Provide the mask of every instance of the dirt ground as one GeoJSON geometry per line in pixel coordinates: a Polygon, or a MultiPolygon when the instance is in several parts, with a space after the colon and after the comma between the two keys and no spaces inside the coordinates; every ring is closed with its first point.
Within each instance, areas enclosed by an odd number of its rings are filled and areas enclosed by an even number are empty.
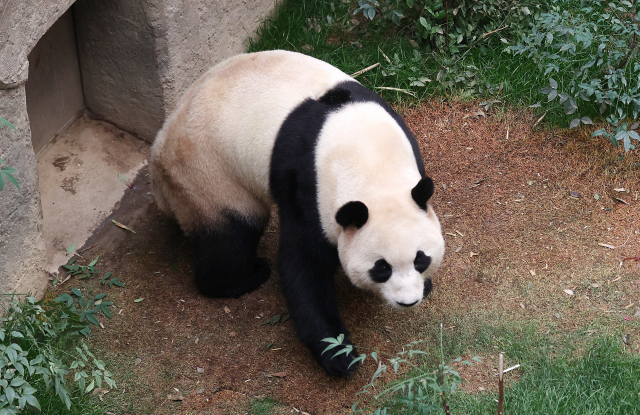
{"type": "MultiPolygon", "coordinates": [[[[640,271],[631,260],[621,264],[622,258],[640,255],[640,157],[637,151],[626,155],[600,138],[590,139],[589,130],[553,131],[540,127],[533,129],[534,115],[495,108],[484,116],[477,116],[478,104],[450,103],[434,100],[402,112],[419,142],[427,171],[437,185],[432,203],[442,223],[447,252],[441,269],[435,277],[433,294],[416,310],[402,313],[389,308],[382,301],[351,286],[344,275],[337,276],[342,315],[356,345],[396,354],[409,341],[424,339],[443,321],[446,335],[455,335],[455,321],[502,320],[535,322],[539,329],[572,332],[592,322],[631,334],[629,350],[640,351],[640,271]]],[[[114,414],[248,414],[252,398],[271,397],[281,403],[277,413],[347,414],[357,392],[370,378],[377,366],[369,360],[348,379],[334,379],[325,374],[297,339],[291,321],[263,326],[264,321],[286,310],[276,271],[262,288],[239,299],[211,299],[199,296],[192,281],[189,246],[176,224],[160,213],[149,195],[148,177],[144,171],[118,208],[85,246],[98,245],[83,255],[87,261],[100,253],[99,269],[113,272],[127,288],[103,288],[115,303],[113,320],[103,319],[104,327],[93,341],[115,371],[118,388],[105,396],[114,414]],[[135,230],[135,234],[113,226],[112,218],[135,230]],[[170,400],[167,395],[182,396],[182,400],[170,400]]],[[[486,363],[461,374],[469,379],[467,390],[478,390],[492,377],[497,363],[487,356],[486,363]]],[[[260,254],[276,264],[278,218],[274,218],[261,244],[260,254]]]]}

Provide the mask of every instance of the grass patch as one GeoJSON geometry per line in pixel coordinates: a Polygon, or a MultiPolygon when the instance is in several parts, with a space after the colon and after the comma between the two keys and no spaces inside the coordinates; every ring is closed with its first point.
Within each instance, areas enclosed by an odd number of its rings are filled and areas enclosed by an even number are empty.
{"type": "Polygon", "coordinates": [[[251,403],[251,415],[267,415],[271,414],[278,403],[277,401],[270,397],[259,399],[254,399],[251,403]]]}
{"type": "MultiPolygon", "coordinates": [[[[556,356],[548,349],[540,349],[529,365],[524,366],[521,379],[505,391],[505,412],[531,414],[631,414],[640,406],[640,358],[625,354],[620,345],[618,338],[609,336],[595,340],[586,354],[580,357],[556,356]]],[[[495,394],[462,394],[452,401],[452,410],[456,413],[475,413],[482,414],[495,412],[495,394]]]]}
{"type": "MultiPolygon", "coordinates": [[[[460,355],[469,361],[471,356],[480,355],[484,361],[470,366],[454,364],[466,383],[447,398],[452,414],[485,414],[496,413],[497,383],[496,369],[498,352],[505,353],[505,368],[517,364],[521,365],[520,369],[506,375],[505,413],[536,414],[630,414],[640,405],[640,357],[627,352],[619,336],[608,334],[595,338],[588,337],[583,331],[541,333],[535,325],[527,324],[489,325],[485,323],[478,326],[466,320],[444,334],[441,349],[432,332],[426,334],[431,340],[420,344],[419,348],[426,352],[416,363],[429,370],[434,369],[441,363],[441,350],[447,364],[460,355]],[[478,392],[480,386],[484,392],[478,392]]],[[[393,396],[383,395],[379,400],[368,403],[370,408],[385,406],[388,414],[414,414],[417,406],[409,410],[408,401],[417,401],[418,394],[414,388],[412,397],[408,392],[393,396]]],[[[431,406],[435,413],[443,413],[441,399],[435,391],[421,401],[426,406],[431,406]]],[[[383,390],[384,385],[380,382],[375,390],[369,390],[374,395],[383,390]]],[[[415,371],[406,374],[405,379],[415,376],[415,371]]]]}
{"type": "Polygon", "coordinates": [[[381,66],[358,77],[359,81],[391,102],[413,102],[436,93],[446,96],[471,97],[499,95],[504,102],[528,105],[545,97],[536,92],[549,82],[533,62],[520,56],[503,53],[504,47],[486,47],[482,41],[463,58],[453,58],[437,53],[425,53],[416,43],[404,36],[402,27],[389,26],[383,27],[375,21],[371,22],[359,16],[352,16],[353,4],[338,2],[299,0],[285,0],[272,19],[268,20],[258,31],[258,40],[250,41],[249,52],[277,49],[291,50],[307,54],[328,62],[349,74],[379,62],[381,66]],[[381,89],[379,87],[390,87],[410,90],[414,95],[381,89]],[[416,82],[425,77],[431,80],[418,87],[416,82]],[[448,69],[437,81],[438,74],[443,68],[448,69]]]}

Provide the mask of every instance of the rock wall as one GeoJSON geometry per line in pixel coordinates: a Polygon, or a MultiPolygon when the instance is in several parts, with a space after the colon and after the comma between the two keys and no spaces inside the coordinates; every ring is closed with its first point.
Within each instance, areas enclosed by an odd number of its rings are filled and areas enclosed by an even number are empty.
{"type": "Polygon", "coordinates": [[[76,26],[84,105],[98,116],[150,142],[185,89],[213,64],[245,50],[244,42],[273,10],[278,0],[78,0],[75,6],[73,0],[22,0],[5,2],[0,17],[0,117],[10,120],[19,130],[0,129],[0,156],[7,166],[15,167],[20,190],[7,183],[0,195],[0,292],[30,292],[40,297],[46,288],[48,276],[44,271],[45,255],[42,233],[42,213],[36,161],[32,144],[25,89],[29,74],[29,55],[36,44],[60,16],[73,6],[76,26]]]}

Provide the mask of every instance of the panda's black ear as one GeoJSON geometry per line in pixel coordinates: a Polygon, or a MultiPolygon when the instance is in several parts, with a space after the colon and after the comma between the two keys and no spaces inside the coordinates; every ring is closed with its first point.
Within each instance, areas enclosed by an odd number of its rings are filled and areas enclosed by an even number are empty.
{"type": "Polygon", "coordinates": [[[365,204],[359,201],[352,201],[343,205],[336,214],[336,222],[346,229],[347,227],[352,225],[359,229],[368,221],[368,209],[365,204]]]}
{"type": "Polygon", "coordinates": [[[413,199],[418,205],[421,209],[426,210],[428,201],[434,193],[434,184],[431,178],[424,176],[412,190],[411,193],[413,199]]]}

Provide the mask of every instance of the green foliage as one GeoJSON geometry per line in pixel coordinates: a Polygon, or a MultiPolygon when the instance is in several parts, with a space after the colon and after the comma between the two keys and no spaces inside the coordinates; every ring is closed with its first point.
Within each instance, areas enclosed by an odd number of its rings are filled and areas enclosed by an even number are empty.
{"type": "Polygon", "coordinates": [[[78,393],[83,394],[91,392],[96,386],[100,389],[104,381],[111,389],[116,386],[101,360],[97,359],[82,340],[82,336],[87,334],[88,322],[69,301],[37,301],[31,297],[27,297],[22,301],[18,301],[12,294],[3,304],[4,315],[0,332],[0,415],[16,414],[27,409],[41,410],[38,394],[53,392],[67,408],[71,408],[73,386],[77,387],[78,393]],[[45,390],[38,390],[32,385],[42,385],[45,390]]]}
{"type": "MultiPolygon", "coordinates": [[[[17,181],[13,175],[14,172],[15,174],[15,168],[7,167],[1,167],[0,170],[0,191],[2,191],[4,187],[6,178],[7,178],[19,189],[20,187],[17,181]]],[[[4,162],[0,157],[0,164],[1,164],[5,163],[4,162]]]]}
{"type": "Polygon", "coordinates": [[[408,36],[413,39],[422,43],[428,50],[456,54],[469,48],[492,33],[501,32],[501,40],[506,41],[504,36],[509,37],[524,31],[533,20],[534,14],[544,10],[546,6],[545,2],[506,0],[389,0],[385,1],[371,0],[360,0],[353,14],[361,13],[371,21],[377,16],[396,25],[408,24],[408,36]]]}
{"type": "MultiPolygon", "coordinates": [[[[366,394],[370,395],[377,391],[373,398],[374,403],[382,400],[387,401],[375,409],[374,415],[385,415],[389,413],[397,413],[401,411],[419,415],[436,412],[448,407],[447,397],[452,395],[463,380],[453,366],[445,364],[443,343],[442,323],[440,329],[440,362],[435,370],[427,369],[418,362],[413,362],[428,355],[428,352],[415,349],[424,341],[416,341],[403,346],[403,350],[399,352],[394,356],[375,351],[361,355],[353,360],[352,365],[357,362],[364,362],[368,355],[379,365],[368,384],[364,386],[358,395],[366,394]],[[408,365],[411,370],[408,375],[378,388],[377,379],[388,371],[388,365],[383,363],[385,357],[388,361],[395,374],[399,374],[400,365],[408,365]]],[[[341,347],[333,356],[352,353],[354,345],[343,345],[344,335],[340,334],[337,338],[326,338],[322,340],[329,344],[322,353],[341,347]]],[[[351,408],[353,413],[368,413],[372,408],[359,408],[360,401],[356,401],[351,408]]],[[[474,363],[457,358],[452,361],[470,365],[474,363]]],[[[472,360],[480,362],[480,358],[476,356],[472,360]]]]}
{"type": "MultiPolygon", "coordinates": [[[[630,113],[635,120],[640,112],[640,63],[638,59],[640,2],[623,1],[614,3],[595,0],[587,2],[561,2],[549,12],[541,14],[532,25],[530,33],[522,36],[520,42],[509,49],[516,55],[524,55],[534,60],[544,75],[556,74],[540,92],[547,95],[547,103],[557,102],[567,116],[578,113],[582,104],[592,113],[597,108],[600,114],[611,114],[606,118],[614,129],[612,133],[600,129],[594,135],[604,135],[615,145],[622,141],[626,152],[632,148],[630,138],[639,140],[638,134],[627,123],[619,124],[630,113]]],[[[582,123],[590,124],[590,118],[573,116],[570,125],[571,129],[582,123]]]]}

